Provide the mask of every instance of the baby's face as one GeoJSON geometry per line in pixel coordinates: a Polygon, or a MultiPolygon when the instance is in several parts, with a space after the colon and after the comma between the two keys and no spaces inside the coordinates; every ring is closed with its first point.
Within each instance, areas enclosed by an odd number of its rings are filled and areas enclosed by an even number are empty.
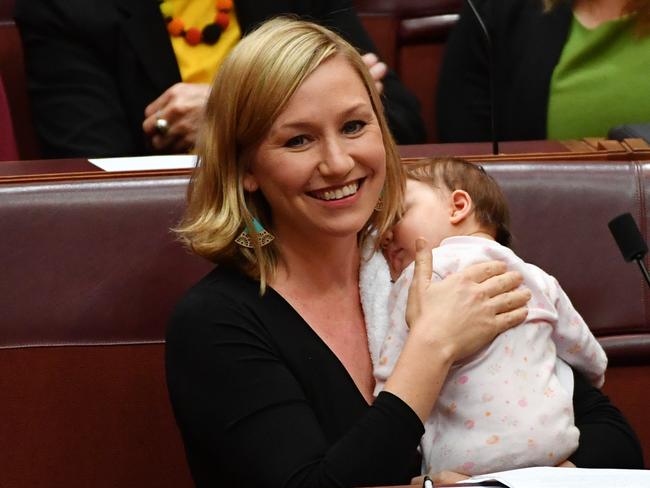
{"type": "Polygon", "coordinates": [[[451,198],[451,192],[445,189],[435,189],[428,184],[413,180],[407,180],[403,216],[387,234],[383,248],[384,255],[389,264],[392,280],[396,279],[401,273],[415,258],[415,242],[418,237],[424,237],[432,247],[437,247],[444,238],[453,235],[453,227],[449,220],[453,210],[451,198]]]}

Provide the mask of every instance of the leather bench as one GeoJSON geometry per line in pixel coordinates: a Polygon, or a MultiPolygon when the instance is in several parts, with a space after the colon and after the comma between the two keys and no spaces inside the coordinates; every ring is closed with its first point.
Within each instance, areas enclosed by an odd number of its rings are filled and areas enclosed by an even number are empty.
{"type": "MultiPolygon", "coordinates": [[[[182,176],[39,182],[0,185],[0,268],[2,275],[0,282],[0,392],[0,437],[5,447],[0,460],[1,485],[40,487],[77,486],[111,487],[125,486],[187,487],[192,485],[168,400],[164,377],[164,328],[171,308],[183,291],[210,269],[210,264],[184,251],[170,232],[182,211],[187,178],[182,176]]],[[[650,461],[650,424],[645,420],[650,403],[645,392],[650,391],[650,293],[635,265],[624,262],[606,226],[609,219],[623,212],[632,212],[647,239],[650,222],[647,207],[650,197],[650,163],[576,162],[491,162],[484,165],[501,183],[511,203],[516,248],[520,255],[556,276],[611,356],[605,390],[630,419],[645,447],[646,462],[650,461]]]]}
{"type": "Polygon", "coordinates": [[[186,253],[174,240],[169,230],[180,216],[187,179],[183,177],[0,185],[0,219],[2,223],[0,299],[2,314],[0,321],[0,419],[0,436],[5,447],[0,458],[0,485],[10,487],[193,487],[167,396],[164,375],[164,327],[172,306],[186,288],[209,269],[210,265],[186,253]]]}

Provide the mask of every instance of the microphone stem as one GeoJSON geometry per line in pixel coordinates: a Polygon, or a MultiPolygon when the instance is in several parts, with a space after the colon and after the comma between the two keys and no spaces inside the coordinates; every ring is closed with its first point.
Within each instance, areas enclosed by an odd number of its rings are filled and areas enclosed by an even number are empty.
{"type": "Polygon", "coordinates": [[[499,155],[499,139],[497,131],[497,125],[496,82],[495,78],[496,74],[496,70],[494,58],[494,49],[491,37],[489,31],[475,5],[472,0],[466,0],[482,32],[486,42],[488,58],[489,82],[490,119],[490,127],[492,142],[492,151],[494,155],[499,155]]]}
{"type": "Polygon", "coordinates": [[[640,258],[636,260],[646,281],[650,287],[650,275],[644,264],[642,259],[640,258]]]}

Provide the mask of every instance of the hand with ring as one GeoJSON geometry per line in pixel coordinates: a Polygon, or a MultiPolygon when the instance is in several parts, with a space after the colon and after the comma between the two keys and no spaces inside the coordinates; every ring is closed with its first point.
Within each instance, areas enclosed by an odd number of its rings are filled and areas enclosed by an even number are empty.
{"type": "Polygon", "coordinates": [[[164,136],[168,133],[169,125],[168,120],[162,117],[162,112],[158,111],[156,114],[155,128],[157,133],[162,136],[164,136]]]}
{"type": "Polygon", "coordinates": [[[145,118],[142,125],[143,130],[150,140],[151,146],[159,152],[181,153],[189,151],[195,143],[199,125],[210,88],[209,84],[177,83],[168,89],[145,108],[145,118]]]}

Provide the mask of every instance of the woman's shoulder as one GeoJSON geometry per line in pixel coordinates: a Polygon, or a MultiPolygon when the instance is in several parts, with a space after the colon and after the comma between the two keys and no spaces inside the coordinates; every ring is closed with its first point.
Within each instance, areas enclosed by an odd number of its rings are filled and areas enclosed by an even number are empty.
{"type": "Polygon", "coordinates": [[[223,266],[217,266],[187,290],[176,305],[176,309],[215,306],[225,306],[248,302],[259,297],[259,283],[237,270],[223,266]]]}
{"type": "Polygon", "coordinates": [[[259,283],[238,271],[221,266],[217,266],[188,290],[184,294],[176,304],[171,317],[169,326],[172,330],[179,327],[187,328],[187,324],[210,324],[216,321],[245,322],[249,316],[254,315],[255,310],[263,305],[259,291],[259,283]]]}

